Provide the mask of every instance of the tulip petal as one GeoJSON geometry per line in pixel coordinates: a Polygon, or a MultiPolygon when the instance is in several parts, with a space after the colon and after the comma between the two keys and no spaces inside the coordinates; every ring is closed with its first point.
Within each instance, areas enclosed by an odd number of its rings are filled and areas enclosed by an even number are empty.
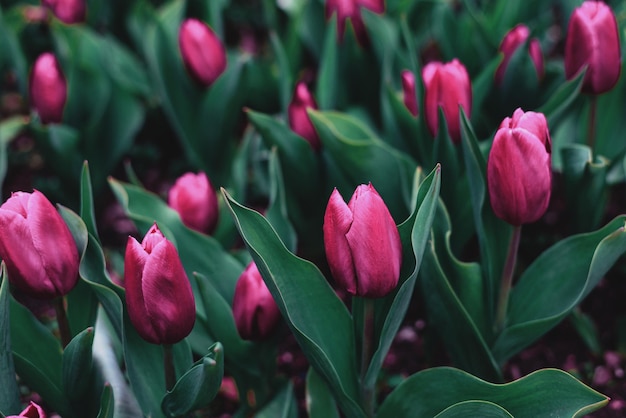
{"type": "Polygon", "coordinates": [[[351,294],[356,294],[357,290],[356,279],[356,275],[352,258],[350,245],[347,240],[346,236],[353,222],[353,214],[337,189],[334,189],[329,200],[324,217],[323,234],[324,232],[324,242],[327,260],[332,274],[336,281],[351,294]]]}
{"type": "Polygon", "coordinates": [[[129,317],[133,325],[142,338],[153,343],[159,343],[158,336],[156,335],[147,315],[145,297],[143,293],[142,278],[144,267],[148,258],[148,255],[141,245],[134,238],[129,237],[127,242],[124,265],[124,282],[126,293],[126,302],[129,317]]]}

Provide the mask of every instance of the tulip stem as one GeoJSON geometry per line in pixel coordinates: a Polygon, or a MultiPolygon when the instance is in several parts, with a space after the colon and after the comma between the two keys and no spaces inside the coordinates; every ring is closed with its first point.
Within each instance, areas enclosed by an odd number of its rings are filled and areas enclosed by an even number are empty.
{"type": "Polygon", "coordinates": [[[164,362],[164,366],[166,386],[166,391],[171,391],[174,386],[176,382],[176,378],[174,366],[173,355],[172,344],[163,344],[164,362]]]}
{"type": "Polygon", "coordinates": [[[60,338],[63,348],[67,347],[71,340],[71,334],[67,317],[65,307],[65,302],[63,297],[57,297],[54,303],[56,314],[57,324],[59,332],[60,338]]]}
{"type": "Polygon", "coordinates": [[[593,153],[594,144],[595,145],[597,112],[597,95],[592,95],[591,97],[590,110],[590,114],[588,127],[587,138],[587,144],[593,153]]]}
{"type": "Polygon", "coordinates": [[[497,308],[495,328],[496,332],[500,332],[504,328],[508,307],[509,296],[511,289],[519,245],[521,233],[521,226],[515,226],[510,240],[507,257],[501,279],[501,284],[497,308]]]}
{"type": "Polygon", "coordinates": [[[374,330],[375,310],[374,300],[369,298],[363,298],[363,328],[361,354],[361,384],[362,398],[364,405],[365,412],[367,417],[374,417],[374,389],[365,383],[368,370],[373,355],[375,334],[374,330]]]}

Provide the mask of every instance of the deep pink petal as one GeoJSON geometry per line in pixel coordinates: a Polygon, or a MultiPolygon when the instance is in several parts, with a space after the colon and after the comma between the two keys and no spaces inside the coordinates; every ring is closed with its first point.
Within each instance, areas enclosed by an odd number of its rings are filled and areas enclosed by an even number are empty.
{"type": "Polygon", "coordinates": [[[288,107],[288,114],[289,124],[292,130],[297,134],[307,140],[314,150],[319,150],[322,146],[318,135],[307,113],[307,109],[317,109],[317,105],[313,97],[304,82],[299,82],[296,86],[293,97],[288,107]]]}
{"type": "Polygon", "coordinates": [[[205,86],[209,86],[225,71],[227,64],[226,50],[221,41],[208,25],[201,21],[196,19],[191,18],[184,21],[181,26],[179,32],[179,46],[184,63],[187,69],[196,80],[205,86]]]}
{"type": "Polygon", "coordinates": [[[178,212],[184,224],[188,227],[202,233],[211,233],[215,228],[218,218],[218,203],[216,194],[209,179],[203,171],[197,174],[191,173],[186,173],[177,179],[175,183],[169,191],[168,196],[168,205],[178,212]]]}
{"type": "Polygon", "coordinates": [[[334,189],[329,200],[324,217],[324,223],[323,227],[325,251],[330,270],[333,276],[340,286],[352,294],[356,294],[357,290],[355,271],[350,247],[346,238],[346,236],[353,222],[353,216],[351,211],[346,204],[338,190],[334,189]]]}
{"type": "Polygon", "coordinates": [[[413,116],[416,117],[418,116],[418,107],[416,95],[415,82],[415,76],[411,71],[407,70],[403,70],[401,74],[403,91],[403,100],[406,107],[413,116]]]}

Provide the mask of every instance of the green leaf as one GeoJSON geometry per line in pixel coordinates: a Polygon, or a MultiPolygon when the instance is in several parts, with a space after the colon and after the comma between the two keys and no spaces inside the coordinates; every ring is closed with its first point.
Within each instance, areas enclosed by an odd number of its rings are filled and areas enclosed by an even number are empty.
{"type": "Polygon", "coordinates": [[[11,346],[9,296],[9,285],[5,265],[3,261],[1,265],[0,284],[0,387],[4,388],[0,392],[0,410],[8,415],[17,415],[21,411],[19,390],[15,376],[15,370],[11,346]]]}
{"type": "Polygon", "coordinates": [[[537,110],[537,112],[543,113],[548,121],[549,126],[553,126],[579,95],[585,72],[581,72],[578,76],[571,80],[565,82],[550,98],[546,103],[537,110]]]}
{"type": "Polygon", "coordinates": [[[278,392],[270,402],[254,415],[257,418],[298,418],[298,409],[292,382],[288,381],[278,392]]]}
{"type": "Polygon", "coordinates": [[[115,400],[114,393],[109,383],[104,386],[100,403],[100,409],[98,413],[97,418],[115,418],[115,408],[114,410],[115,400]]]}
{"type": "Polygon", "coordinates": [[[472,400],[461,402],[449,407],[434,417],[437,418],[460,418],[471,417],[494,418],[512,418],[514,417],[503,408],[493,403],[485,401],[475,401],[472,400]]]}
{"type": "Polygon", "coordinates": [[[266,217],[276,231],[279,237],[289,250],[293,252],[296,252],[297,238],[296,233],[288,217],[286,199],[286,193],[283,182],[283,177],[278,160],[278,155],[275,147],[270,154],[269,169],[271,182],[270,187],[269,205],[266,213],[266,217]]]}
{"type": "Polygon", "coordinates": [[[320,65],[316,91],[315,94],[320,109],[326,110],[335,108],[338,100],[337,96],[339,80],[339,53],[337,43],[337,15],[333,14],[326,24],[326,28],[320,65]]]}
{"type": "Polygon", "coordinates": [[[553,369],[543,369],[510,383],[504,384],[492,384],[477,378],[461,370],[446,367],[428,369],[413,375],[398,386],[385,400],[378,412],[377,417],[412,418],[433,417],[458,403],[468,401],[483,401],[495,404],[516,418],[531,418],[552,416],[567,417],[581,417],[608,404],[608,398],[586,386],[564,371],[553,369]]]}
{"type": "Polygon", "coordinates": [[[8,160],[7,149],[9,144],[17,135],[20,131],[26,127],[28,123],[28,119],[21,116],[14,117],[8,118],[0,122],[0,187],[3,183],[7,172],[8,164],[8,160]]]}
{"type": "Polygon", "coordinates": [[[342,410],[350,416],[360,417],[364,415],[358,404],[359,395],[356,370],[354,359],[355,345],[351,318],[344,304],[337,296],[317,267],[308,261],[298,258],[287,250],[270,225],[260,214],[244,207],[235,201],[226,191],[222,189],[228,205],[235,220],[237,227],[283,316],[310,362],[330,385],[342,410]],[[329,329],[333,330],[332,334],[327,333],[329,329]]]}
{"type": "Polygon", "coordinates": [[[559,242],[541,254],[525,271],[511,292],[508,315],[504,330],[498,337],[492,349],[494,355],[499,363],[503,363],[509,358],[530,344],[556,325],[584,299],[621,255],[626,252],[626,234],[624,230],[626,215],[621,215],[596,232],[575,235],[559,242]]]}
{"type": "Polygon", "coordinates": [[[316,372],[314,368],[309,368],[306,379],[306,405],[308,414],[310,418],[339,418],[340,416],[337,406],[329,387],[322,377],[316,372]]]}
{"type": "Polygon", "coordinates": [[[91,389],[93,366],[92,346],[93,346],[94,335],[93,328],[90,327],[81,332],[72,339],[63,352],[62,369],[62,379],[64,391],[70,400],[79,400],[84,397],[86,392],[91,389]]]}

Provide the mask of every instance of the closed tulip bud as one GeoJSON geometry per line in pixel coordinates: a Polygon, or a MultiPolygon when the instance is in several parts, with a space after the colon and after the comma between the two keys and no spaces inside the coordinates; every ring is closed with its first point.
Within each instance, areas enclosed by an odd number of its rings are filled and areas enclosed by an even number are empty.
{"type": "Polygon", "coordinates": [[[50,9],[59,20],[67,24],[79,23],[84,21],[86,12],[85,0],[42,0],[42,5],[50,9]]]}
{"type": "Polygon", "coordinates": [[[67,83],[56,58],[52,53],[43,53],[36,60],[31,73],[30,80],[30,94],[31,102],[35,110],[44,124],[51,123],[60,123],[62,120],[63,112],[67,97],[67,83]]]}
{"type": "MultiPolygon", "coordinates": [[[[496,70],[495,77],[496,84],[500,85],[504,82],[504,77],[509,61],[516,51],[520,47],[525,43],[530,35],[530,32],[527,26],[520,24],[509,31],[504,37],[498,50],[503,54],[503,58],[496,70]]],[[[538,40],[534,38],[528,42],[528,53],[534,65],[538,79],[542,79],[544,74],[544,67],[543,54],[538,40]]]]}
{"type": "Polygon", "coordinates": [[[317,109],[317,105],[313,97],[304,82],[299,82],[296,87],[294,94],[288,108],[288,114],[289,124],[292,130],[300,136],[307,140],[314,150],[319,150],[321,146],[320,139],[307,113],[307,109],[317,109]]]}
{"type": "Polygon", "coordinates": [[[239,278],[236,284],[232,308],[235,321],[239,334],[243,339],[257,341],[264,340],[269,336],[276,326],[280,318],[280,312],[269,290],[265,284],[254,262],[250,262],[239,278]]]}
{"type": "Polygon", "coordinates": [[[397,286],[402,259],[401,243],[397,227],[383,200],[371,184],[357,187],[347,205],[336,188],[332,193],[325,212],[323,230],[326,256],[332,274],[338,284],[352,295],[374,298],[385,296],[397,286]]]}
{"type": "Polygon", "coordinates": [[[432,62],[423,67],[422,74],[425,90],[425,118],[430,132],[435,138],[438,134],[439,122],[439,108],[443,108],[443,113],[446,120],[449,134],[453,142],[458,143],[461,137],[460,131],[459,106],[463,107],[467,117],[471,116],[472,96],[471,83],[466,68],[455,58],[450,63],[432,62]]]}
{"type": "Polygon", "coordinates": [[[366,29],[361,14],[360,8],[362,7],[379,14],[383,13],[385,8],[384,0],[326,0],[325,9],[326,19],[330,19],[332,15],[336,12],[337,26],[337,39],[341,42],[344,35],[346,24],[346,20],[349,18],[357,40],[361,45],[367,45],[369,42],[366,29]]]}
{"type": "Polygon", "coordinates": [[[174,344],[185,338],[192,330],[195,320],[195,302],[190,284],[175,247],[161,232],[155,223],[148,231],[141,244],[130,236],[126,246],[124,274],[128,314],[133,325],[142,338],[153,344],[174,344]]]}
{"type": "Polygon", "coordinates": [[[614,87],[618,80],[621,69],[621,60],[618,28],[615,16],[610,7],[601,1],[585,1],[581,6],[575,9],[570,19],[566,39],[564,61],[565,59],[565,74],[568,79],[574,78],[578,72],[586,66],[587,69],[583,80],[582,91],[591,94],[599,94],[607,91],[614,87]]]}
{"type": "Polygon", "coordinates": [[[7,416],[6,418],[19,418],[23,417],[30,418],[46,418],[46,415],[43,409],[36,403],[31,401],[27,407],[18,415],[7,416]]]}
{"type": "Polygon", "coordinates": [[[185,67],[194,79],[207,88],[225,71],[227,64],[226,51],[221,41],[208,25],[197,19],[189,18],[182,23],[179,32],[179,46],[185,67]]]}
{"type": "Polygon", "coordinates": [[[79,254],[71,232],[56,209],[42,193],[36,190],[32,193],[16,192],[0,207],[0,254],[6,265],[10,282],[18,289],[30,296],[42,299],[50,299],[67,294],[75,285],[78,279],[79,254]]]}
{"type": "Polygon", "coordinates": [[[216,193],[210,181],[203,171],[197,174],[191,173],[187,173],[178,178],[168,193],[168,202],[169,206],[178,212],[183,223],[189,228],[202,233],[209,233],[213,232],[217,224],[218,218],[218,202],[216,193]]]}
{"type": "Polygon", "coordinates": [[[487,180],[492,209],[498,217],[515,226],[536,221],[546,212],[549,203],[551,192],[551,140],[545,116],[541,113],[525,112],[518,108],[514,113],[512,118],[505,118],[496,133],[488,159],[487,170],[487,180]]]}
{"type": "Polygon", "coordinates": [[[403,95],[403,100],[406,107],[413,116],[416,117],[418,116],[418,106],[416,96],[415,81],[415,77],[413,73],[408,70],[404,70],[401,74],[402,81],[403,95]]]}

